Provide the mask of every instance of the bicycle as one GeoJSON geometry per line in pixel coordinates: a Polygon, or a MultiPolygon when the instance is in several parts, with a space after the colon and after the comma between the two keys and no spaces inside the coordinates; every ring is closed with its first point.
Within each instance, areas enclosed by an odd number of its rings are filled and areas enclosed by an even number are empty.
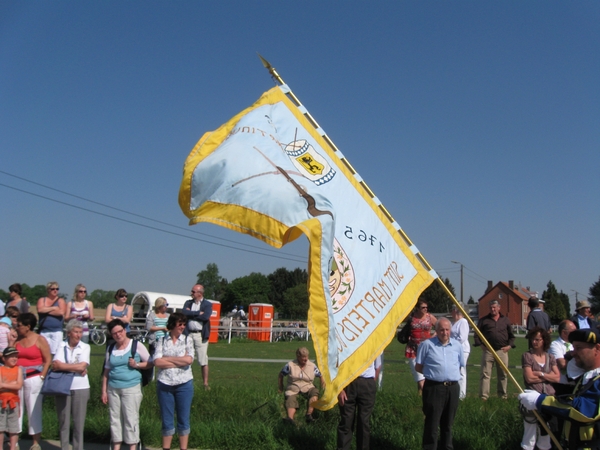
{"type": "Polygon", "coordinates": [[[106,325],[103,324],[99,327],[96,323],[89,329],[89,337],[92,342],[96,345],[100,346],[105,345],[107,340],[106,331],[106,325]]]}

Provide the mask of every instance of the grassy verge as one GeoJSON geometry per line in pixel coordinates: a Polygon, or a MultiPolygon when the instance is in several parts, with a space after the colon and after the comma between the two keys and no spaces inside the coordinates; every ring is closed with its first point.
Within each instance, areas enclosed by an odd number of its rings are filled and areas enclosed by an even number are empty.
{"type": "MultiPolygon", "coordinates": [[[[337,408],[317,413],[318,422],[308,425],[303,423],[304,409],[298,412],[298,427],[289,426],[281,420],[284,415],[281,396],[277,391],[277,377],[283,363],[253,362],[244,363],[212,360],[210,364],[210,377],[211,391],[203,391],[199,365],[193,365],[196,389],[192,409],[192,431],[188,448],[235,449],[336,449],[336,429],[339,416],[337,408]]],[[[423,423],[420,398],[416,394],[416,388],[404,358],[404,347],[393,341],[384,354],[384,380],[382,390],[378,393],[375,410],[372,417],[372,448],[406,450],[420,448],[423,423]]],[[[468,397],[460,403],[454,429],[455,447],[473,450],[518,448],[522,432],[522,423],[517,409],[516,388],[509,385],[510,398],[505,401],[492,397],[487,403],[478,399],[479,367],[468,366],[468,397]]],[[[273,359],[293,359],[296,347],[306,345],[314,356],[311,342],[293,342],[261,343],[245,340],[237,340],[230,344],[224,343],[210,344],[209,357],[273,359]]],[[[92,345],[92,364],[90,368],[91,394],[86,421],[85,439],[89,442],[107,443],[110,439],[109,431],[108,408],[100,402],[100,374],[103,357],[103,348],[92,345]]],[[[155,385],[144,387],[144,398],[141,409],[140,430],[145,445],[159,448],[161,439],[159,410],[155,392],[155,385]]],[[[58,439],[58,427],[53,398],[44,401],[44,439],[58,439]]],[[[517,338],[518,348],[510,352],[510,365],[520,365],[521,354],[527,349],[526,340],[517,338]]],[[[474,347],[468,363],[479,364],[481,351],[474,347]]],[[[516,379],[522,383],[521,369],[511,369],[516,379]]],[[[492,393],[495,388],[495,377],[492,381],[492,393]]]]}

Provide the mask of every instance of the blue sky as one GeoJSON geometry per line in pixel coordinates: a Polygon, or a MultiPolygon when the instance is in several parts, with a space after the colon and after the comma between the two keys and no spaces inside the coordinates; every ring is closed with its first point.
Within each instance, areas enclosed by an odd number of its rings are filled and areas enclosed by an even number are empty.
{"type": "Polygon", "coordinates": [[[307,245],[305,238],[278,251],[248,237],[207,224],[190,227],[177,202],[184,160],[204,132],[214,129],[246,107],[274,84],[256,56],[257,51],[269,60],[442,277],[449,277],[459,293],[459,261],[465,265],[465,298],[482,296],[487,280],[513,280],[541,293],[550,279],[574,300],[576,291],[584,295],[599,276],[600,107],[600,5],[596,2],[266,2],[73,2],[1,2],[0,7],[0,201],[2,208],[0,282],[3,289],[15,281],[39,284],[56,279],[67,294],[80,282],[91,288],[188,293],[197,273],[213,261],[228,280],[257,271],[267,274],[279,267],[306,267],[307,245]],[[181,228],[151,222],[149,217],[181,228]]]}

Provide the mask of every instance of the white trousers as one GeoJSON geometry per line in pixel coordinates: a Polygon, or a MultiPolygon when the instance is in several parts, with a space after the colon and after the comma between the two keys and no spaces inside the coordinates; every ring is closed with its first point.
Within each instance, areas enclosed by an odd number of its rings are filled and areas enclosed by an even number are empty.
{"type": "Polygon", "coordinates": [[[537,420],[535,423],[528,423],[527,421],[523,421],[524,427],[524,432],[521,444],[522,449],[527,450],[534,450],[537,441],[537,448],[541,450],[547,450],[551,449],[551,440],[549,435],[542,436],[537,434],[541,428],[538,426],[537,420]]]}
{"type": "Polygon", "coordinates": [[[42,432],[42,409],[43,397],[40,393],[43,383],[43,381],[40,376],[34,376],[29,378],[24,379],[23,387],[20,391],[20,395],[21,401],[19,417],[19,428],[22,432],[22,426],[24,409],[27,409],[28,421],[29,422],[28,433],[32,435],[42,432]]]}

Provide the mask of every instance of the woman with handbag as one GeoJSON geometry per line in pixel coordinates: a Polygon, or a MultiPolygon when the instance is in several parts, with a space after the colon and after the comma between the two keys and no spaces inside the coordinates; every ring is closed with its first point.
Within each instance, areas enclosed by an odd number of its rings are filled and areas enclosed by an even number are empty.
{"type": "Polygon", "coordinates": [[[22,313],[17,320],[17,340],[15,346],[19,353],[17,365],[21,366],[25,372],[25,378],[21,392],[20,397],[26,408],[20,407],[20,422],[22,427],[23,409],[27,410],[29,425],[29,433],[32,437],[33,444],[29,450],[41,450],[40,444],[42,428],[42,405],[43,397],[40,393],[44,379],[49,369],[52,359],[49,345],[45,338],[33,331],[38,323],[35,315],[31,313],[22,313]]]}
{"type": "Polygon", "coordinates": [[[410,320],[410,334],[404,357],[408,359],[413,378],[417,384],[419,395],[422,395],[423,388],[425,379],[423,375],[415,370],[415,361],[418,347],[420,343],[432,337],[431,331],[437,321],[436,317],[428,313],[428,306],[427,302],[423,300],[419,300],[410,320]]]}
{"type": "MultiPolygon", "coordinates": [[[[554,356],[548,353],[551,342],[551,337],[547,330],[540,327],[536,327],[529,331],[526,337],[529,342],[529,346],[530,350],[522,355],[522,363],[524,380],[526,389],[532,389],[538,392],[550,395],[554,395],[555,391],[551,383],[558,383],[560,380],[560,374],[557,363],[554,356]]],[[[524,432],[521,444],[521,448],[525,450],[534,450],[534,448],[541,450],[549,450],[551,447],[551,441],[549,436],[542,427],[539,427],[536,417],[530,411],[529,414],[524,414],[524,432]]]]}
{"type": "Polygon", "coordinates": [[[156,340],[156,347],[154,364],[158,368],[157,379],[157,397],[160,408],[162,423],[162,449],[169,449],[175,432],[174,418],[177,414],[177,429],[181,450],[187,450],[190,428],[190,415],[191,405],[194,393],[192,366],[194,359],[194,341],[183,334],[187,324],[187,317],[180,313],[173,313],[169,318],[167,324],[168,334],[156,340]]]}
{"type": "Polygon", "coordinates": [[[143,397],[141,389],[142,375],[138,369],[145,369],[152,366],[147,349],[141,344],[129,338],[126,333],[126,325],[121,319],[114,319],[108,323],[108,330],[114,341],[107,349],[103,374],[101,399],[103,403],[109,405],[111,437],[113,450],[120,450],[123,444],[128,445],[131,450],[135,450],[140,441],[139,432],[139,409],[143,397]]]}
{"type": "Polygon", "coordinates": [[[58,395],[54,398],[59,422],[61,450],[69,450],[69,442],[71,418],[73,419],[73,450],[83,450],[84,427],[88,401],[90,396],[90,386],[87,371],[90,361],[90,346],[82,341],[83,323],[77,319],[71,319],[66,326],[67,340],[62,342],[54,358],[52,366],[52,371],[69,372],[74,373],[70,388],[70,395],[62,396],[58,395]]]}

